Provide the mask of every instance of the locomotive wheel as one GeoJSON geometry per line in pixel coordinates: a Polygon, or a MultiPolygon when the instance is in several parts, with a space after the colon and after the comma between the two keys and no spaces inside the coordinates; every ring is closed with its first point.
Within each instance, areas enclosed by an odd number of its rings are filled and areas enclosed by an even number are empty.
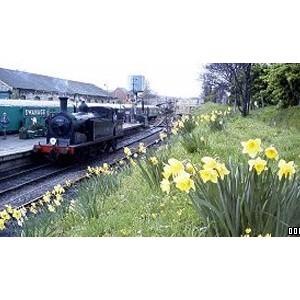
{"type": "Polygon", "coordinates": [[[112,151],[115,152],[117,147],[117,141],[115,138],[113,141],[112,139],[111,145],[112,151]]]}
{"type": "Polygon", "coordinates": [[[111,148],[112,148],[112,142],[110,141],[108,141],[106,142],[105,143],[104,151],[107,155],[109,153],[111,148]]]}

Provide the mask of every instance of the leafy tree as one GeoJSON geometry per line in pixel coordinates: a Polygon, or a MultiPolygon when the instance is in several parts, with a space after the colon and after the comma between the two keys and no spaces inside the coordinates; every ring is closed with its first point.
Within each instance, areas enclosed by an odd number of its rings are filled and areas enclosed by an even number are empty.
{"type": "Polygon", "coordinates": [[[233,101],[238,108],[241,112],[244,117],[249,114],[250,101],[251,83],[251,71],[252,63],[212,63],[205,66],[206,71],[202,78],[204,79],[203,89],[205,90],[204,96],[207,98],[213,94],[217,95],[215,101],[217,101],[218,97],[222,99],[226,92],[230,94],[229,101],[233,101]],[[211,83],[208,83],[210,79],[211,83]]]}
{"type": "Polygon", "coordinates": [[[267,87],[266,92],[270,97],[272,103],[278,105],[279,107],[286,108],[290,106],[294,106],[299,105],[300,93],[300,64],[296,63],[288,63],[284,64],[280,63],[281,64],[271,64],[268,73],[263,77],[267,87]]]}

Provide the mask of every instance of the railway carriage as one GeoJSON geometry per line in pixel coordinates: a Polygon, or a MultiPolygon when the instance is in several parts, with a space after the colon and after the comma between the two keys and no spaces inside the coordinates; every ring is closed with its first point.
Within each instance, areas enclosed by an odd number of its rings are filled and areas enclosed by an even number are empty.
{"type": "MultiPolygon", "coordinates": [[[[32,124],[33,124],[33,120],[43,127],[45,126],[45,121],[48,115],[52,113],[60,112],[60,102],[50,101],[29,100],[11,99],[0,99],[0,115],[6,112],[10,119],[10,123],[8,129],[8,133],[15,133],[19,132],[20,128],[29,129],[32,124]]],[[[74,108],[72,104],[68,104],[67,110],[70,112],[74,111],[74,108]]]]}

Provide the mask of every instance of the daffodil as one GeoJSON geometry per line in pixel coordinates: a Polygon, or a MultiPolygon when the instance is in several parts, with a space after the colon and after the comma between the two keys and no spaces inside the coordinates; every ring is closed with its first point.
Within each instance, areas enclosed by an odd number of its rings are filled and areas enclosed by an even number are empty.
{"type": "Polygon", "coordinates": [[[163,177],[168,180],[169,178],[172,174],[172,170],[170,165],[166,164],[163,169],[164,172],[162,172],[163,177]]]}
{"type": "Polygon", "coordinates": [[[261,140],[259,139],[250,139],[246,142],[241,142],[242,146],[244,147],[242,152],[249,155],[252,158],[254,158],[257,154],[258,153],[262,151],[261,144],[261,140]]]}
{"type": "Polygon", "coordinates": [[[193,166],[190,162],[188,162],[185,167],[186,171],[191,174],[195,174],[195,170],[193,166]]]}
{"type": "Polygon", "coordinates": [[[170,183],[168,179],[163,179],[160,184],[160,186],[163,192],[166,192],[168,195],[170,191],[170,183]]]}
{"type": "Polygon", "coordinates": [[[245,231],[246,234],[250,234],[252,230],[250,229],[252,228],[246,228],[245,231]]]}
{"type": "Polygon", "coordinates": [[[289,178],[291,179],[292,176],[295,172],[295,168],[294,163],[293,161],[287,162],[285,160],[281,159],[278,164],[279,170],[277,174],[278,174],[280,181],[282,177],[289,178]]]}
{"type": "Polygon", "coordinates": [[[131,158],[129,162],[130,162],[131,166],[135,166],[136,164],[136,162],[131,158]]]}
{"type": "Polygon", "coordinates": [[[206,183],[208,181],[212,181],[213,183],[217,183],[218,174],[216,170],[209,168],[205,168],[207,169],[200,170],[199,174],[204,183],[206,183]]]}
{"type": "Polygon", "coordinates": [[[215,169],[217,166],[217,161],[214,159],[210,157],[204,157],[200,160],[203,162],[204,162],[203,169],[215,169]]]}
{"type": "Polygon", "coordinates": [[[4,221],[1,217],[0,219],[0,231],[4,230],[6,228],[5,225],[5,219],[4,221]]]}
{"type": "Polygon", "coordinates": [[[179,190],[184,191],[187,193],[189,193],[190,189],[195,189],[194,181],[191,179],[190,178],[190,174],[184,171],[182,171],[174,178],[174,182],[176,183],[176,186],[179,190]]]}
{"type": "Polygon", "coordinates": [[[224,163],[217,163],[217,164],[215,168],[217,171],[222,180],[223,180],[226,174],[227,176],[230,172],[226,167],[224,163]]]}
{"type": "Polygon", "coordinates": [[[124,154],[127,156],[131,156],[132,154],[131,150],[127,147],[125,147],[124,150],[124,154]]]}
{"type": "Polygon", "coordinates": [[[6,211],[10,214],[14,213],[13,212],[13,209],[11,205],[5,205],[6,209],[6,211]]]}
{"type": "Polygon", "coordinates": [[[173,135],[177,135],[178,133],[178,129],[176,128],[172,128],[171,132],[173,135]]]}
{"type": "Polygon", "coordinates": [[[168,162],[171,168],[172,175],[177,175],[179,172],[184,171],[184,167],[183,163],[177,160],[177,159],[172,158],[168,160],[168,162]]]}
{"type": "Polygon", "coordinates": [[[144,145],[144,143],[140,143],[139,146],[138,152],[140,153],[144,153],[144,155],[147,151],[147,149],[144,145]]]}
{"type": "Polygon", "coordinates": [[[5,221],[7,221],[11,219],[11,217],[9,213],[8,213],[6,209],[5,209],[1,211],[0,214],[0,218],[4,220],[5,221]]]}
{"type": "Polygon", "coordinates": [[[150,157],[149,160],[153,165],[157,165],[158,163],[158,161],[156,157],[150,157]]]}
{"type": "Polygon", "coordinates": [[[66,180],[65,184],[67,187],[71,187],[72,186],[72,182],[70,180],[66,180]]]}
{"type": "Polygon", "coordinates": [[[16,219],[16,220],[20,220],[22,218],[22,214],[20,210],[16,209],[14,209],[13,212],[12,217],[16,219]]]}
{"type": "Polygon", "coordinates": [[[178,121],[178,126],[179,128],[183,128],[184,126],[184,122],[181,120],[178,121]]]}
{"type": "Polygon", "coordinates": [[[277,150],[272,146],[265,149],[265,154],[268,159],[273,159],[278,160],[279,156],[277,150]]]}
{"type": "Polygon", "coordinates": [[[102,168],[104,171],[108,171],[109,169],[109,164],[105,163],[104,163],[102,167],[102,168]]]}
{"type": "Polygon", "coordinates": [[[48,206],[48,210],[51,212],[55,212],[55,207],[54,206],[49,204],[48,206]]]}
{"type": "Polygon", "coordinates": [[[49,203],[51,200],[51,194],[48,190],[44,196],[43,195],[43,200],[45,203],[49,203]]]}
{"type": "Polygon", "coordinates": [[[59,184],[60,185],[57,185],[54,187],[53,194],[61,194],[65,192],[64,188],[59,184]]]}
{"type": "Polygon", "coordinates": [[[36,208],[31,206],[29,209],[30,212],[34,214],[37,214],[37,209],[36,208]]]}
{"type": "Polygon", "coordinates": [[[249,167],[249,171],[252,171],[253,167],[255,169],[258,175],[260,175],[263,171],[268,169],[267,166],[267,161],[263,160],[259,157],[258,158],[254,160],[250,160],[248,161],[249,167]]]}
{"type": "Polygon", "coordinates": [[[159,138],[160,136],[160,140],[162,140],[166,138],[168,136],[164,133],[160,133],[159,138]]]}

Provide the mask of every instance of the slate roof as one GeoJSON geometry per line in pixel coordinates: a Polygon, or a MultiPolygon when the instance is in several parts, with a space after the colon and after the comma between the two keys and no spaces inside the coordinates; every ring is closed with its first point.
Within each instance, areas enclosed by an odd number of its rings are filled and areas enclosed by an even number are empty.
{"type": "Polygon", "coordinates": [[[0,80],[7,85],[12,88],[17,88],[27,90],[31,90],[48,92],[63,93],[74,95],[75,94],[95,96],[104,97],[110,97],[109,93],[93,84],[63,79],[42,75],[36,74],[20,71],[0,68],[0,80]]]}

